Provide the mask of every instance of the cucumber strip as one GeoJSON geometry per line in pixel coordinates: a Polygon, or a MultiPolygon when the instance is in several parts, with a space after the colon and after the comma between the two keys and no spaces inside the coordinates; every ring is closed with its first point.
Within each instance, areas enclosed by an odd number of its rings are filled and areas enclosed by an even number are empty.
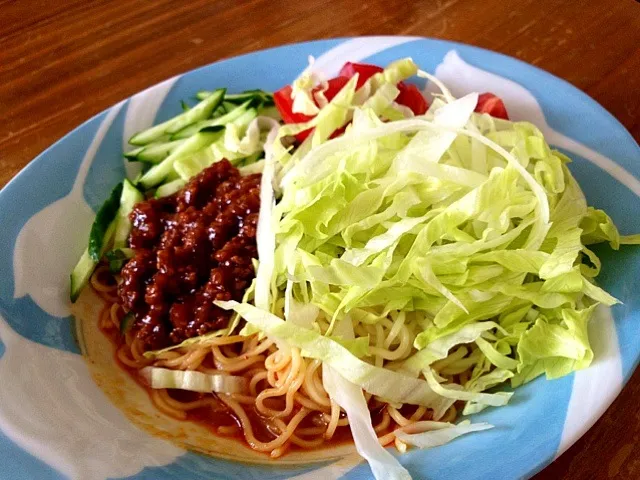
{"type": "Polygon", "coordinates": [[[240,160],[236,165],[237,168],[246,167],[250,166],[254,164],[259,160],[264,157],[264,152],[260,151],[250,155],[240,160]]]}
{"type": "Polygon", "coordinates": [[[239,106],[238,104],[226,101],[223,101],[223,102],[219,108],[222,112],[223,110],[225,114],[230,112],[239,106]]]}
{"type": "Polygon", "coordinates": [[[120,331],[122,335],[126,334],[130,329],[133,325],[135,318],[133,312],[127,312],[129,313],[125,314],[121,320],[120,325],[120,331]]]}
{"type": "Polygon", "coordinates": [[[133,185],[138,185],[140,181],[140,180],[144,174],[142,171],[138,173],[132,181],[131,181],[133,185]]]}
{"type": "Polygon", "coordinates": [[[175,140],[164,143],[154,143],[145,147],[141,147],[141,151],[137,154],[137,160],[147,163],[159,163],[184,142],[184,140],[175,140]]]}
{"type": "Polygon", "coordinates": [[[97,212],[96,216],[91,228],[89,239],[89,254],[92,259],[97,262],[100,260],[102,250],[105,244],[105,235],[109,226],[116,216],[120,205],[120,199],[123,188],[123,182],[120,182],[112,191],[110,195],[97,212]]]}
{"type": "Polygon", "coordinates": [[[258,116],[257,109],[251,108],[244,112],[231,123],[232,123],[238,127],[246,127],[252,120],[258,116]]]}
{"type": "Polygon", "coordinates": [[[246,176],[263,172],[265,163],[264,159],[256,161],[252,163],[247,162],[247,165],[242,166],[238,167],[241,176],[246,176]]]}
{"type": "Polygon", "coordinates": [[[204,100],[210,96],[214,92],[206,90],[200,90],[202,91],[198,91],[195,96],[197,100],[201,101],[204,100]]]}
{"type": "Polygon", "coordinates": [[[183,100],[181,100],[180,105],[181,103],[181,107],[184,113],[190,110],[192,108],[183,100]]]}
{"type": "Polygon", "coordinates": [[[218,118],[226,114],[232,109],[236,108],[238,106],[234,104],[229,102],[225,102],[223,101],[210,116],[209,119],[213,119],[218,118]]]}
{"type": "Polygon", "coordinates": [[[279,121],[283,120],[279,112],[275,106],[268,106],[264,105],[264,106],[258,109],[259,115],[262,116],[266,116],[274,119],[279,121]]]}
{"type": "Polygon", "coordinates": [[[134,256],[134,250],[129,248],[116,248],[116,249],[109,251],[104,255],[109,264],[109,268],[110,272],[115,274],[119,273],[124,265],[128,260],[134,256]]]}
{"type": "Polygon", "coordinates": [[[254,98],[258,97],[264,101],[273,101],[273,94],[269,92],[259,89],[252,90],[248,90],[241,93],[235,94],[225,94],[225,101],[232,101],[241,102],[245,100],[250,98],[254,98]]]}
{"type": "Polygon", "coordinates": [[[77,264],[74,268],[70,276],[70,299],[72,303],[75,303],[85,285],[86,285],[97,264],[91,257],[89,254],[89,249],[86,248],[77,264]]]}
{"type": "Polygon", "coordinates": [[[143,147],[138,147],[133,149],[133,150],[124,153],[124,157],[131,161],[133,161],[137,160],[137,156],[147,147],[141,146],[143,147]]]}
{"type": "MultiPolygon", "coordinates": [[[[70,299],[72,303],[75,303],[81,292],[88,282],[96,267],[99,262],[92,258],[89,252],[89,247],[87,247],[83,253],[80,259],[74,268],[70,276],[70,299]]],[[[102,241],[103,247],[100,253],[101,257],[115,231],[115,221],[112,221],[107,228],[102,241]]]]}
{"type": "Polygon", "coordinates": [[[196,175],[209,166],[223,158],[221,155],[217,155],[212,148],[206,148],[196,152],[192,155],[183,157],[177,160],[174,165],[174,169],[185,183],[191,178],[196,175]]]}
{"type": "Polygon", "coordinates": [[[249,107],[251,100],[248,100],[241,105],[236,107],[228,113],[217,118],[200,121],[188,126],[177,132],[170,138],[173,140],[187,138],[206,128],[211,127],[224,126],[224,125],[233,121],[242,116],[249,107]]]}
{"type": "MultiPolygon", "coordinates": [[[[158,187],[155,193],[154,198],[161,198],[172,195],[177,192],[185,186],[187,182],[183,178],[180,178],[164,184],[158,187]]],[[[174,166],[175,169],[178,169],[178,160],[174,166]]]]}
{"type": "Polygon", "coordinates": [[[176,159],[183,157],[210,145],[220,137],[222,128],[216,131],[199,132],[191,137],[179,146],[167,157],[160,163],[155,165],[151,168],[140,178],[139,182],[146,190],[161,183],[174,171],[173,167],[176,159]]]}
{"type": "Polygon", "coordinates": [[[123,186],[120,199],[120,205],[116,217],[116,224],[113,249],[119,249],[125,247],[131,230],[131,223],[129,216],[135,204],[140,202],[145,199],[142,193],[126,179],[123,182],[123,186]]]}
{"type": "Polygon", "coordinates": [[[180,178],[180,175],[175,171],[175,167],[174,169],[172,169],[168,176],[167,176],[163,182],[163,184],[166,183],[168,183],[176,180],[180,178]]]}
{"type": "Polygon", "coordinates": [[[186,112],[176,116],[169,120],[134,135],[129,141],[130,144],[137,145],[147,145],[163,135],[167,133],[174,133],[193,123],[203,120],[209,117],[222,101],[225,95],[226,89],[218,89],[205,99],[186,112]]]}
{"type": "MultiPolygon", "coordinates": [[[[225,102],[230,102],[238,104],[243,102],[249,99],[258,98],[264,103],[270,105],[274,104],[272,93],[257,89],[252,90],[248,90],[241,93],[231,94],[226,94],[224,98],[225,102]]],[[[209,97],[214,92],[204,90],[197,92],[196,97],[199,100],[203,100],[209,97]]]]}

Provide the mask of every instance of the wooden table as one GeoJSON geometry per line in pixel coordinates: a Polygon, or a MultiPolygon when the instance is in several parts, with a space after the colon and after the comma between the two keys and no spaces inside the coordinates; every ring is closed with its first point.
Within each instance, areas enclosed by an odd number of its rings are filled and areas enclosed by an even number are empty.
{"type": "MultiPolygon", "coordinates": [[[[296,1],[268,0],[239,1],[113,0],[0,0],[0,187],[6,183],[36,155],[74,127],[109,106],[165,78],[226,57],[287,43],[328,37],[379,34],[419,35],[465,42],[508,54],[550,71],[588,93],[610,111],[640,141],[640,4],[632,0],[533,0],[333,1],[310,0],[296,1]]],[[[640,413],[637,406],[640,395],[640,373],[639,369],[614,404],[587,434],[557,460],[534,478],[538,480],[575,479],[640,478],[640,413]]]]}

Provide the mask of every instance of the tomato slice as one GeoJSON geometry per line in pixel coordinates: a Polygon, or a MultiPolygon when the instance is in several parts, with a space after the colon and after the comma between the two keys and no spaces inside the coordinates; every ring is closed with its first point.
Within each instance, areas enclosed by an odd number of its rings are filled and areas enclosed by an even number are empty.
{"type": "MultiPolygon", "coordinates": [[[[349,77],[339,76],[329,80],[327,88],[324,93],[328,101],[331,101],[337,94],[349,81],[349,77]]],[[[314,93],[320,90],[320,85],[313,90],[314,93]]]]}
{"type": "MultiPolygon", "coordinates": [[[[274,102],[284,122],[288,124],[293,123],[304,123],[314,118],[300,113],[295,113],[292,111],[293,105],[293,99],[291,98],[292,88],[289,84],[274,93],[274,102]]],[[[296,137],[299,141],[303,141],[308,136],[312,129],[309,129],[296,135],[296,137]]]]}
{"type": "Polygon", "coordinates": [[[398,85],[400,92],[396,99],[396,102],[402,105],[409,107],[415,115],[422,115],[428,110],[428,103],[422,94],[416,86],[412,84],[403,84],[401,81],[398,85]]]}
{"type": "MultiPolygon", "coordinates": [[[[408,107],[417,115],[424,114],[428,108],[428,104],[416,86],[399,82],[397,86],[400,92],[396,100],[398,103],[408,107]]],[[[359,75],[357,86],[359,88],[372,76],[383,71],[383,68],[374,65],[346,62],[340,71],[340,75],[349,78],[358,73],[359,75]]]]}
{"type": "Polygon", "coordinates": [[[274,93],[274,102],[285,123],[302,123],[310,120],[314,117],[299,113],[294,113],[292,109],[293,107],[292,88],[289,84],[274,93]]]}
{"type": "Polygon", "coordinates": [[[346,62],[342,68],[339,73],[339,76],[345,77],[349,79],[357,73],[359,74],[359,76],[357,84],[356,89],[359,89],[369,78],[377,73],[382,72],[383,68],[374,65],[346,62]]]}
{"type": "Polygon", "coordinates": [[[487,113],[494,117],[509,120],[509,117],[505,106],[502,100],[494,94],[487,92],[479,95],[477,104],[475,111],[479,113],[487,113]]]}
{"type": "MultiPolygon", "coordinates": [[[[292,87],[287,85],[274,93],[274,103],[285,123],[303,123],[311,120],[314,116],[310,116],[300,113],[293,113],[292,87]]],[[[331,101],[335,96],[346,84],[350,78],[339,76],[328,81],[327,88],[324,93],[328,101],[331,101]]],[[[312,128],[299,133],[295,136],[299,141],[303,141],[311,133],[312,128]]],[[[321,86],[313,88],[314,93],[320,90],[321,86]]]]}
{"type": "MultiPolygon", "coordinates": [[[[359,76],[356,88],[360,88],[370,77],[383,71],[381,67],[374,65],[346,62],[340,71],[339,76],[328,81],[327,88],[324,93],[328,101],[332,100],[336,95],[357,72],[359,76]]],[[[291,96],[292,90],[291,86],[286,86],[274,93],[275,104],[285,123],[300,123],[309,121],[314,117],[292,112],[293,102],[291,96]]],[[[397,86],[400,91],[396,101],[412,110],[415,115],[422,115],[428,110],[428,103],[415,85],[399,82],[397,86]]],[[[302,142],[310,133],[312,129],[300,133],[295,137],[302,142]]],[[[332,138],[344,132],[344,127],[332,133],[332,138]]],[[[318,86],[312,92],[317,92],[322,87],[318,86]]]]}

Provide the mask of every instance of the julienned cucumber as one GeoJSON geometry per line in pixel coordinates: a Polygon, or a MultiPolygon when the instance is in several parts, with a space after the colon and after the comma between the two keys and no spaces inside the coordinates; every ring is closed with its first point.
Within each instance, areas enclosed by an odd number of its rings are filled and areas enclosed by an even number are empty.
{"type": "MultiPolygon", "coordinates": [[[[89,252],[89,247],[87,247],[72,272],[70,278],[70,299],[73,304],[76,301],[84,287],[85,287],[94,271],[98,261],[93,260],[89,252]]],[[[102,241],[104,250],[111,240],[115,230],[115,220],[108,225],[102,241]]],[[[102,255],[102,251],[99,253],[102,255]]]]}
{"type": "Polygon", "coordinates": [[[265,164],[265,160],[258,160],[251,163],[246,164],[248,165],[242,165],[238,166],[239,171],[242,176],[246,176],[263,172],[265,164]]]}
{"type": "Polygon", "coordinates": [[[184,142],[184,140],[175,140],[177,141],[157,142],[153,143],[135,150],[129,153],[137,152],[135,156],[126,157],[134,161],[139,161],[147,163],[159,163],[184,142]]]}
{"type": "MultiPolygon", "coordinates": [[[[232,123],[238,126],[246,126],[263,108],[273,105],[273,95],[261,90],[252,90],[237,94],[226,95],[226,89],[219,89],[212,92],[199,92],[200,103],[189,109],[183,102],[183,113],[159,125],[138,133],[131,138],[130,143],[139,146],[124,154],[128,160],[155,163],[146,173],[140,175],[133,183],[148,189],[160,184],[155,193],[156,198],[173,194],[183,188],[187,180],[207,166],[221,158],[221,154],[227,153],[236,164],[247,160],[224,150],[223,136],[225,125],[232,123]],[[180,174],[175,169],[177,160],[183,168],[180,174]]],[[[113,274],[118,272],[134,252],[125,246],[132,226],[128,216],[136,203],[144,200],[144,194],[126,179],[114,188],[109,197],[99,209],[91,229],[88,245],[71,275],[71,299],[74,303],[89,280],[107,247],[113,246],[106,256],[113,274]]],[[[245,174],[260,171],[260,167],[248,168],[245,174]]],[[[126,328],[130,318],[121,325],[126,328]]]]}
{"type": "Polygon", "coordinates": [[[187,111],[167,121],[136,134],[128,142],[134,145],[146,145],[152,142],[167,133],[174,133],[193,123],[203,120],[209,117],[222,101],[225,95],[226,89],[218,89],[205,99],[187,111]]]}
{"type": "MultiPolygon", "coordinates": [[[[269,92],[257,89],[252,90],[248,90],[244,92],[235,94],[226,94],[224,100],[225,102],[242,103],[247,100],[252,99],[258,99],[266,106],[273,105],[273,95],[269,92]]],[[[202,100],[207,98],[214,92],[208,91],[199,91],[196,95],[197,100],[202,100]]]]}
{"type": "Polygon", "coordinates": [[[204,129],[211,127],[215,127],[222,126],[235,120],[244,114],[249,107],[252,101],[248,99],[247,101],[233,109],[228,113],[213,119],[203,120],[190,125],[181,130],[177,131],[171,138],[174,140],[187,138],[204,129]]]}
{"type": "Polygon", "coordinates": [[[169,182],[159,186],[156,191],[154,197],[157,198],[162,198],[167,196],[172,195],[177,192],[185,186],[187,182],[181,178],[177,179],[169,182]]]}
{"type": "Polygon", "coordinates": [[[120,205],[120,199],[123,188],[123,184],[121,181],[112,191],[107,199],[100,208],[97,213],[90,232],[88,249],[91,259],[97,262],[100,260],[102,250],[105,243],[105,235],[109,226],[116,216],[120,205]]]}
{"type": "Polygon", "coordinates": [[[75,303],[81,291],[85,286],[94,270],[97,263],[91,259],[88,248],[86,248],[83,253],[80,259],[74,268],[70,276],[70,299],[72,303],[75,303]]]}
{"type": "Polygon", "coordinates": [[[133,209],[134,205],[144,200],[144,195],[126,179],[124,179],[120,200],[120,205],[116,217],[116,223],[113,249],[125,248],[131,229],[131,222],[129,219],[129,215],[133,209]]]}
{"type": "Polygon", "coordinates": [[[70,297],[72,302],[75,302],[84,286],[85,286],[104,252],[107,246],[111,241],[116,229],[116,216],[120,206],[121,196],[123,189],[123,182],[120,182],[112,191],[107,199],[100,208],[97,213],[91,228],[88,247],[86,248],[71,274],[70,283],[70,297]]]}
{"type": "Polygon", "coordinates": [[[175,160],[184,156],[190,154],[210,145],[218,139],[222,134],[223,127],[219,127],[214,131],[199,132],[189,138],[177,148],[166,158],[160,163],[151,168],[140,178],[139,183],[143,188],[148,189],[161,183],[170,176],[173,171],[173,167],[175,160]]]}
{"type": "MultiPolygon", "coordinates": [[[[180,177],[181,180],[186,183],[190,179],[217,161],[221,159],[214,151],[212,147],[209,147],[179,159],[174,164],[174,168],[180,177]]],[[[175,182],[171,182],[172,185],[175,182]]]]}
{"type": "Polygon", "coordinates": [[[240,127],[246,127],[252,120],[258,116],[258,111],[254,108],[249,108],[231,122],[228,122],[240,127]]]}
{"type": "MultiPolygon", "coordinates": [[[[100,208],[92,225],[89,237],[89,244],[72,272],[70,280],[70,297],[72,302],[76,301],[82,290],[89,280],[95,268],[108,246],[113,242],[114,251],[123,252],[130,249],[124,248],[132,226],[128,217],[135,204],[144,199],[143,194],[134,187],[126,178],[114,188],[108,198],[100,208]]],[[[112,263],[110,258],[110,268],[112,263]]]]}
{"type": "MultiPolygon", "coordinates": [[[[176,160],[173,165],[173,169],[185,182],[205,169],[221,159],[225,158],[235,165],[239,161],[245,158],[245,155],[225,149],[224,138],[220,136],[220,139],[208,147],[193,153],[189,155],[185,155],[176,160]]],[[[237,117],[233,121],[226,124],[227,129],[231,124],[244,129],[257,115],[257,110],[253,108],[246,109],[237,117]]],[[[210,129],[215,127],[206,127],[210,129]]]]}
{"type": "Polygon", "coordinates": [[[120,325],[120,331],[122,335],[126,334],[128,330],[132,327],[135,319],[133,312],[127,312],[129,313],[125,314],[121,320],[120,325]]]}
{"type": "Polygon", "coordinates": [[[143,146],[142,147],[138,147],[124,153],[124,157],[128,159],[129,160],[133,161],[137,160],[138,155],[147,147],[143,146]]]}
{"type": "Polygon", "coordinates": [[[109,264],[109,268],[110,272],[115,274],[120,272],[125,263],[134,256],[134,250],[130,248],[117,248],[106,253],[105,257],[109,264]]]}

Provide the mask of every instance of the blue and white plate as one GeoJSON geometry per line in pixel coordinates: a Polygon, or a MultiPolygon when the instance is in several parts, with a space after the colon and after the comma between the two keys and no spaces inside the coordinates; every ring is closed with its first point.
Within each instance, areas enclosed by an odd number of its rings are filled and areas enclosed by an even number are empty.
{"type": "MultiPolygon", "coordinates": [[[[227,86],[231,92],[255,88],[274,90],[290,82],[306,67],[308,54],[317,58],[315,66],[332,76],[345,61],[364,61],[381,65],[410,55],[423,69],[433,71],[459,96],[469,91],[491,91],[503,98],[512,119],[533,121],[544,133],[549,142],[575,159],[569,167],[583,188],[590,204],[607,211],[625,235],[640,231],[640,148],[626,130],[596,102],[569,84],[541,70],[506,56],[461,44],[413,37],[369,37],[317,41],[280,47],[225,60],[170,79],[116,105],[89,120],[42,153],[0,192],[0,404],[0,478],[12,480],[78,478],[189,479],[370,478],[370,469],[353,455],[318,463],[249,465],[227,459],[213,458],[188,451],[136,428],[94,383],[88,366],[81,356],[68,303],[68,274],[84,247],[93,213],[113,185],[127,173],[121,153],[127,139],[135,132],[179,113],[181,99],[191,98],[197,90],[227,86]]],[[[416,479],[513,479],[531,476],[557,457],[594,424],[620,391],[640,360],[640,299],[636,287],[640,272],[640,250],[629,246],[613,253],[605,246],[598,251],[604,264],[600,280],[606,289],[624,302],[592,321],[590,335],[597,356],[591,368],[552,382],[541,378],[517,390],[511,405],[479,413],[477,420],[495,424],[494,430],[461,438],[448,445],[428,451],[413,450],[399,457],[416,479]]]]}

